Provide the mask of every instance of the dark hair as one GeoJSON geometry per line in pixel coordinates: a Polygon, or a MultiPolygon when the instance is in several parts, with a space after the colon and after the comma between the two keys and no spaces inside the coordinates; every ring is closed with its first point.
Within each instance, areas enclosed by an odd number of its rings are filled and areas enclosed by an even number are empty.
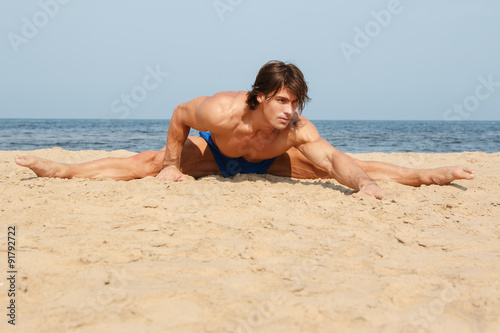
{"type": "Polygon", "coordinates": [[[298,112],[301,113],[305,106],[305,105],[310,99],[307,94],[308,92],[308,86],[300,69],[293,64],[274,60],[268,62],[260,69],[252,88],[252,90],[247,93],[247,105],[253,110],[255,110],[259,104],[257,97],[259,93],[263,93],[266,97],[266,99],[271,99],[277,94],[280,89],[284,88],[292,92],[298,99],[298,112]]]}

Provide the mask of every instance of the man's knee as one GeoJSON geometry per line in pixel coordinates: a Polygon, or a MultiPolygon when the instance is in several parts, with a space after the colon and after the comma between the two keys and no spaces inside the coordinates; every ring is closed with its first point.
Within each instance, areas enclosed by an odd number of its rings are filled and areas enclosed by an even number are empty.
{"type": "Polygon", "coordinates": [[[142,177],[155,175],[159,173],[163,167],[163,159],[164,151],[156,151],[146,151],[135,155],[131,157],[132,161],[137,165],[137,171],[142,177]]]}

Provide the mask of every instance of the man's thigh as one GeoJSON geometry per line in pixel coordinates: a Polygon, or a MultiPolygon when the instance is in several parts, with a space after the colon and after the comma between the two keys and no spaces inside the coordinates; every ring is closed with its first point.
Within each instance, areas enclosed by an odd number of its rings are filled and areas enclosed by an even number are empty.
{"type": "Polygon", "coordinates": [[[296,148],[293,147],[285,153],[277,157],[266,173],[268,174],[285,177],[291,177],[301,179],[331,178],[326,170],[317,167],[311,162],[296,148]]]}
{"type": "Polygon", "coordinates": [[[189,136],[183,148],[181,158],[181,171],[186,174],[196,178],[209,175],[220,174],[220,170],[213,156],[207,143],[203,138],[196,136],[189,136]]]}

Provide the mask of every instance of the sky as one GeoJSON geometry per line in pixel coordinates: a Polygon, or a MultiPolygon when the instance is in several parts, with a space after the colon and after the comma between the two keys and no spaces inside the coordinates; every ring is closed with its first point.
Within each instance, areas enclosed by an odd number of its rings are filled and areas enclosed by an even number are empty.
{"type": "Polygon", "coordinates": [[[0,118],[170,119],[175,106],[199,96],[230,90],[250,90],[259,68],[271,59],[295,63],[304,73],[312,100],[302,114],[312,120],[500,120],[500,0],[312,0],[308,1],[220,0],[37,0],[12,1],[0,0],[0,118]]]}

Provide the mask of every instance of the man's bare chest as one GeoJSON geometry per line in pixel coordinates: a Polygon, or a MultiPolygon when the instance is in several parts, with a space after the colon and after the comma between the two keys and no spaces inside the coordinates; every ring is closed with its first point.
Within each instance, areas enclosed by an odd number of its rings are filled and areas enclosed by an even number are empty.
{"type": "Polygon", "coordinates": [[[250,162],[255,162],[276,157],[287,151],[291,147],[288,147],[286,138],[281,135],[259,135],[257,132],[257,135],[238,135],[238,134],[227,136],[222,135],[218,136],[213,135],[212,139],[222,153],[226,156],[236,158],[241,157],[250,162]]]}

